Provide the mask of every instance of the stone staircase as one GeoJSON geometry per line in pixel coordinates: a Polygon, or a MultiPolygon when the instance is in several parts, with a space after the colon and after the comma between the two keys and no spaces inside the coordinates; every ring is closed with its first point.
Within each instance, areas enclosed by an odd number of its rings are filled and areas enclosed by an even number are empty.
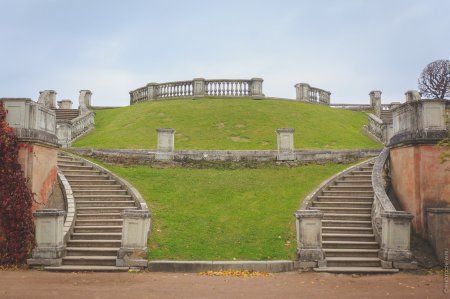
{"type": "Polygon", "coordinates": [[[79,110],[77,109],[55,109],[56,117],[56,119],[57,121],[62,120],[71,120],[79,116],[79,110]]]}
{"type": "Polygon", "coordinates": [[[383,122],[388,124],[392,124],[393,122],[393,118],[392,111],[390,110],[381,110],[381,114],[380,117],[383,122]]]}
{"type": "Polygon", "coordinates": [[[324,188],[311,204],[311,209],[318,209],[323,212],[322,227],[322,245],[326,258],[327,266],[323,268],[316,268],[314,271],[348,273],[362,272],[375,273],[384,273],[397,272],[397,269],[381,269],[381,261],[378,257],[379,247],[373,232],[371,218],[371,212],[374,196],[371,179],[373,163],[367,163],[354,169],[350,172],[338,177],[324,188]]]}
{"type": "Polygon", "coordinates": [[[116,267],[116,261],[117,253],[121,246],[123,221],[120,213],[125,209],[136,209],[132,196],[115,180],[108,175],[100,172],[82,161],[67,155],[58,154],[58,166],[68,181],[72,189],[76,206],[74,228],[66,247],[66,254],[60,267],[47,267],[48,270],[69,271],[113,271],[125,270],[129,268],[116,267]]]}

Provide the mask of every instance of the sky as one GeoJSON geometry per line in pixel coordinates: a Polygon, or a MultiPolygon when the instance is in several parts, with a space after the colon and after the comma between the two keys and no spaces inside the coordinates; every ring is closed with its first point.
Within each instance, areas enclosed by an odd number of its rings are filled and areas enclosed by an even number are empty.
{"type": "Polygon", "coordinates": [[[318,0],[314,1],[292,0],[267,1],[263,0],[184,0],[147,1],[85,0],[0,0],[0,97],[27,97],[37,101],[40,91],[48,89],[57,90],[57,100],[71,99],[77,107],[79,90],[88,89],[92,91],[92,104],[96,106],[125,106],[129,104],[129,91],[143,86],[150,82],[165,82],[187,80],[199,77],[209,79],[247,79],[258,76],[264,79],[263,90],[266,96],[295,98],[295,84],[301,82],[330,91],[332,103],[369,103],[369,91],[382,90],[382,102],[404,101],[404,91],[417,89],[417,80],[423,68],[436,59],[450,59],[450,0],[318,0]]]}

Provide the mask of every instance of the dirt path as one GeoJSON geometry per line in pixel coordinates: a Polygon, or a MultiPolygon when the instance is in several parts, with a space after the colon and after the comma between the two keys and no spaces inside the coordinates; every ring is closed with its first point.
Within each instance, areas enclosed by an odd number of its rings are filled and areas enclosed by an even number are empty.
{"type": "Polygon", "coordinates": [[[294,298],[406,298],[450,298],[449,294],[443,294],[444,282],[443,276],[438,274],[428,275],[421,275],[405,273],[390,275],[377,275],[354,277],[350,275],[339,275],[320,273],[298,273],[294,272],[277,274],[266,277],[243,278],[202,276],[198,274],[168,273],[55,273],[36,271],[6,271],[0,271],[0,298],[132,298],[262,298],[275,298],[279,299],[294,298]]]}

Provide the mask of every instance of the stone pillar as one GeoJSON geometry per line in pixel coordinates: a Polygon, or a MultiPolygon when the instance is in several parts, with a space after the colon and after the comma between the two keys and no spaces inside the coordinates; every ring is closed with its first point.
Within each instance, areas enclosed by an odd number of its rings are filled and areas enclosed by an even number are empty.
{"type": "Polygon", "coordinates": [[[324,258],[325,258],[322,248],[322,223],[323,213],[318,210],[299,210],[295,213],[296,221],[297,243],[297,259],[300,263],[300,267],[318,267],[325,266],[324,258]]]}
{"type": "Polygon", "coordinates": [[[63,148],[67,148],[70,146],[72,138],[71,132],[72,130],[72,125],[68,122],[59,122],[56,126],[56,135],[58,139],[58,144],[60,144],[63,148]]]}
{"type": "Polygon", "coordinates": [[[175,130],[172,128],[158,128],[157,131],[158,137],[157,144],[157,148],[156,159],[159,160],[172,160],[173,158],[174,144],[174,134],[175,130]]]}
{"type": "Polygon", "coordinates": [[[89,90],[80,90],[79,101],[79,105],[81,114],[85,114],[89,113],[89,107],[91,107],[91,98],[92,92],[89,90]]]}
{"type": "MultiPolygon", "coordinates": [[[[410,249],[410,228],[413,215],[403,211],[390,211],[381,213],[382,221],[382,227],[381,248],[379,254],[379,258],[388,262],[394,262],[394,268],[396,263],[410,262],[412,255],[410,249]]],[[[386,262],[382,265],[386,267],[386,262]]]]}
{"type": "Polygon", "coordinates": [[[151,82],[153,83],[149,83],[145,86],[147,86],[147,100],[153,100],[158,98],[159,94],[159,84],[157,83],[151,82]]]}
{"type": "Polygon", "coordinates": [[[69,99],[64,99],[62,100],[57,102],[59,107],[59,109],[72,109],[72,106],[73,102],[69,99]]]}
{"type": "Polygon", "coordinates": [[[32,258],[27,260],[27,263],[32,266],[61,265],[63,255],[65,248],[63,236],[64,217],[65,213],[63,210],[53,209],[43,209],[34,212],[36,232],[35,231],[36,247],[32,253],[32,258]]]}
{"type": "Polygon", "coordinates": [[[278,152],[277,156],[277,160],[286,161],[292,161],[296,158],[294,150],[294,131],[296,131],[292,128],[280,128],[276,130],[277,136],[277,148],[278,152]]]}
{"type": "Polygon", "coordinates": [[[193,95],[196,97],[201,97],[206,95],[206,83],[204,78],[194,78],[193,81],[193,95]]]}
{"type": "Polygon", "coordinates": [[[321,90],[319,93],[319,102],[327,105],[330,105],[330,98],[331,92],[326,92],[328,91],[321,90]]]}
{"type": "Polygon", "coordinates": [[[373,107],[376,116],[380,118],[381,116],[381,96],[382,92],[377,90],[376,90],[369,92],[370,99],[370,103],[371,107],[373,107]]]}
{"type": "Polygon", "coordinates": [[[310,92],[311,88],[309,84],[305,83],[298,83],[295,85],[296,91],[296,100],[300,101],[309,102],[310,100],[310,92]]]}
{"type": "Polygon", "coordinates": [[[38,92],[40,93],[38,100],[38,103],[50,109],[55,109],[57,108],[56,103],[56,95],[57,95],[56,91],[52,90],[46,90],[38,92]]]}
{"type": "Polygon", "coordinates": [[[116,262],[116,266],[122,266],[147,267],[147,242],[150,231],[151,223],[151,216],[148,210],[124,210],[122,213],[123,220],[122,235],[122,241],[120,250],[119,250],[116,262]]]}
{"type": "Polygon", "coordinates": [[[414,90],[410,90],[406,92],[405,91],[405,96],[406,102],[412,102],[421,100],[421,96],[419,92],[420,91],[414,90]]]}
{"type": "Polygon", "coordinates": [[[251,96],[255,99],[261,99],[265,97],[265,96],[263,93],[263,79],[261,78],[252,78],[251,81],[250,92],[250,96],[251,96]]]}

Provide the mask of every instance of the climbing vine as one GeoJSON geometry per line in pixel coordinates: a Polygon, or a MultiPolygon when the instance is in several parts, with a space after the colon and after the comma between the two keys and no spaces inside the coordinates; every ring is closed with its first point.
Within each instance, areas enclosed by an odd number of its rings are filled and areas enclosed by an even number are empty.
{"type": "Polygon", "coordinates": [[[32,209],[33,195],[26,185],[26,180],[18,162],[18,153],[19,145],[16,137],[6,121],[6,112],[3,102],[0,100],[0,265],[10,265],[24,262],[34,243],[34,227],[32,215],[32,209]]]}

